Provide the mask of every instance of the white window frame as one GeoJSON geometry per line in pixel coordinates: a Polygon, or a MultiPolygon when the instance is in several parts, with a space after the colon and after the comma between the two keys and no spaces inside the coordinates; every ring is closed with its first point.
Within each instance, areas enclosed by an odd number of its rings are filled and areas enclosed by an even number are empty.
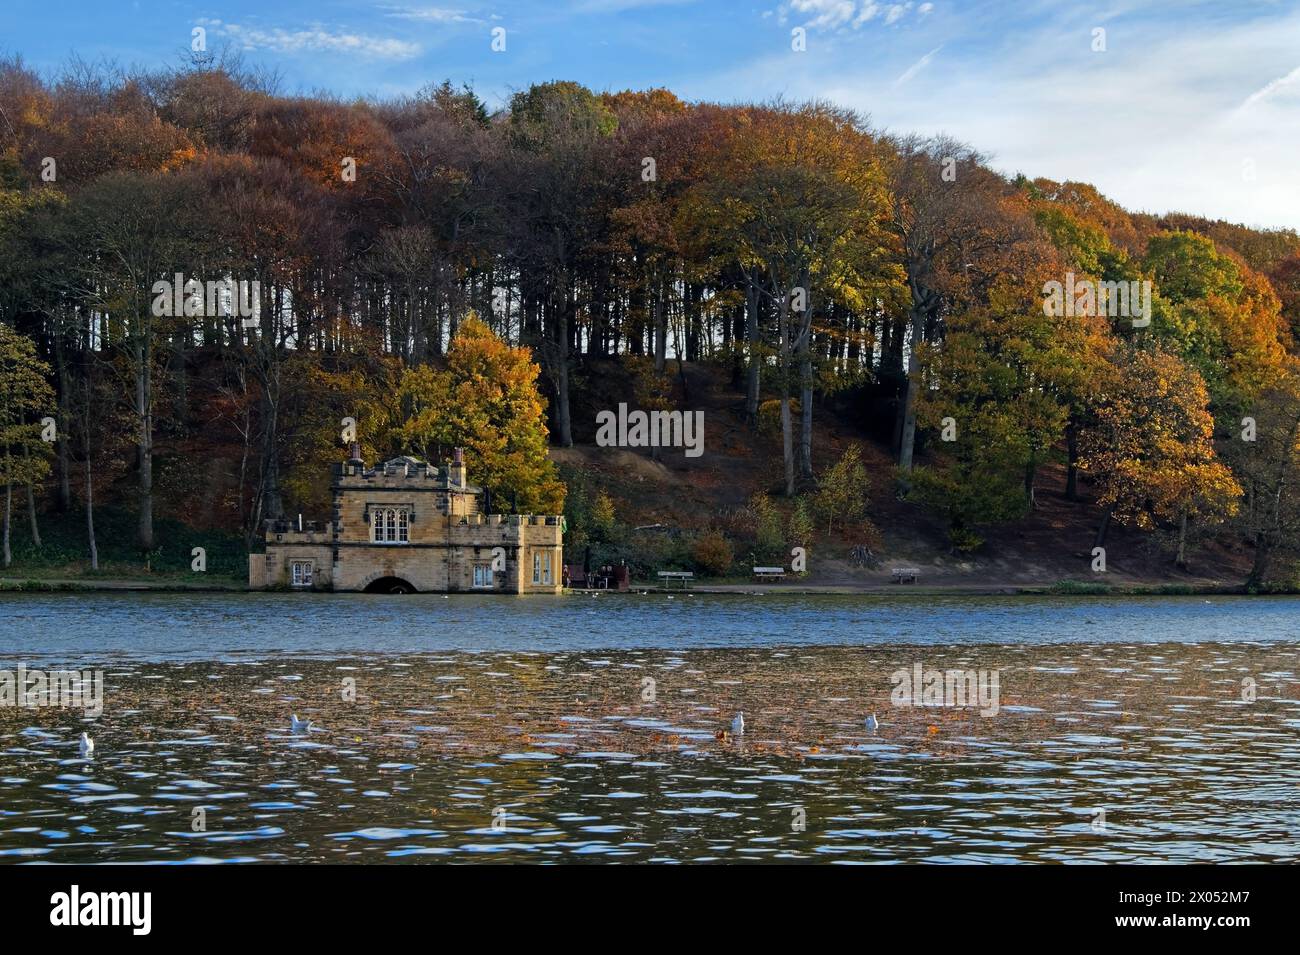
{"type": "Polygon", "coordinates": [[[532,584],[537,585],[550,585],[552,581],[552,555],[550,550],[538,549],[533,551],[533,577],[532,584]]]}
{"type": "Polygon", "coordinates": [[[290,560],[290,581],[292,587],[313,587],[314,575],[314,560],[290,560]]]}
{"type": "Polygon", "coordinates": [[[475,563],[473,566],[473,587],[479,589],[491,589],[494,585],[494,575],[491,564],[485,563],[475,563]]]}
{"type": "Polygon", "coordinates": [[[378,544],[410,544],[409,528],[410,522],[408,509],[404,507],[371,508],[371,542],[378,544]]]}

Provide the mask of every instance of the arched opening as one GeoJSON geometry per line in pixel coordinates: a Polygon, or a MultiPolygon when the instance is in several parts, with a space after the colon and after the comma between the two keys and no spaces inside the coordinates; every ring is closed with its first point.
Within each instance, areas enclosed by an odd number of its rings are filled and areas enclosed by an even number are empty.
{"type": "Polygon", "coordinates": [[[415,587],[404,579],[392,576],[385,576],[376,579],[365,586],[363,593],[372,594],[413,594],[417,592],[415,587]]]}

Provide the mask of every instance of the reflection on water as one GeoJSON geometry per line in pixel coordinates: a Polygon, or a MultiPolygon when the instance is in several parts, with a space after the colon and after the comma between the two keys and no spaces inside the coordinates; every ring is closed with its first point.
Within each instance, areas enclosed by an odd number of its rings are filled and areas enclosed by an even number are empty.
{"type": "Polygon", "coordinates": [[[409,653],[113,662],[107,666],[104,716],[91,724],[69,710],[0,708],[0,861],[351,861],[620,859],[674,861],[1297,861],[1295,829],[1300,768],[1300,693],[1294,643],[1222,642],[819,646],[409,653]],[[919,662],[928,667],[999,670],[999,713],[985,718],[972,709],[891,707],[890,674],[919,662]],[[75,740],[84,727],[97,741],[93,760],[79,760],[75,740]],[[723,733],[738,710],[745,713],[745,736],[732,740],[723,733]],[[289,732],[293,712],[316,723],[306,735],[289,732]],[[881,722],[874,734],[862,722],[874,710],[881,722]],[[1243,680],[1253,681],[1255,702],[1243,700],[1243,680]]]}
{"type": "Polygon", "coordinates": [[[1001,597],[730,595],[581,594],[563,597],[452,596],[420,595],[398,598],[366,595],[102,593],[78,594],[0,594],[0,660],[20,651],[28,663],[45,656],[65,661],[84,655],[97,662],[118,654],[134,660],[203,659],[282,653],[301,657],[349,652],[408,652],[422,650],[542,650],[904,644],[1183,642],[1230,639],[1300,641],[1300,598],[1001,597]]]}

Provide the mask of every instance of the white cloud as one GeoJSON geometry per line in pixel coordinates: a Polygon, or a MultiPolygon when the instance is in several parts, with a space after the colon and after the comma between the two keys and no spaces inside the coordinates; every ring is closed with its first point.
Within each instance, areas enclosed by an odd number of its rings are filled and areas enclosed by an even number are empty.
{"type": "Polygon", "coordinates": [[[583,13],[613,13],[648,7],[680,5],[698,2],[696,0],[582,0],[575,7],[576,12],[583,13]]]}
{"type": "Polygon", "coordinates": [[[856,28],[875,17],[880,11],[879,5],[873,2],[862,3],[853,25],[856,28]]]}
{"type": "Polygon", "coordinates": [[[841,28],[842,46],[822,57],[773,53],[739,68],[678,83],[685,97],[726,101],[780,95],[790,100],[825,99],[860,111],[878,128],[896,133],[949,134],[992,156],[992,165],[1004,173],[1086,181],[1132,211],[1181,211],[1258,226],[1300,228],[1300,121],[1300,77],[1295,69],[1300,40],[1300,10],[1279,8],[1254,17],[1180,16],[1177,6],[1152,15],[1144,5],[1125,6],[1100,21],[1094,7],[1068,7],[1030,0],[1025,21],[1011,31],[989,16],[989,9],[947,9],[942,20],[930,17],[923,31],[902,31],[887,45],[841,28]],[[1099,21],[1107,24],[1108,52],[1091,51],[1091,30],[1099,21]],[[942,71],[921,63],[942,43],[942,71]]]}
{"type": "Polygon", "coordinates": [[[294,30],[253,27],[213,19],[198,21],[212,32],[227,39],[242,50],[255,51],[262,50],[282,53],[327,52],[354,53],[377,58],[402,60],[413,58],[421,52],[419,45],[407,41],[331,30],[317,24],[308,29],[294,30]]]}
{"type": "Polygon", "coordinates": [[[927,53],[914,63],[906,70],[894,81],[893,86],[898,87],[908,82],[930,63],[934,56],[942,49],[942,45],[935,48],[927,53]]]}
{"type": "MultiPolygon", "coordinates": [[[[806,28],[832,32],[847,29],[857,29],[882,13],[884,25],[893,25],[914,7],[912,1],[883,5],[867,0],[786,0],[776,11],[780,23],[784,24],[795,18],[806,28]]],[[[926,2],[918,11],[918,17],[930,12],[933,5],[926,2]]]]}
{"type": "Polygon", "coordinates": [[[1273,80],[1260,89],[1251,94],[1241,105],[1240,110],[1244,111],[1272,96],[1279,91],[1288,89],[1300,82],[1300,66],[1286,75],[1273,80]]]}
{"type": "Polygon", "coordinates": [[[446,24],[483,22],[480,18],[468,16],[467,11],[440,7],[408,7],[389,6],[381,8],[387,17],[425,23],[446,24]]]}

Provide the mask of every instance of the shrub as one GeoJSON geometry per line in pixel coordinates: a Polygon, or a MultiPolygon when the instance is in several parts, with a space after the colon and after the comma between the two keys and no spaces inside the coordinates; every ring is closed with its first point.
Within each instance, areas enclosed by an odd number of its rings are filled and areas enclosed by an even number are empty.
{"type": "Polygon", "coordinates": [[[965,527],[951,527],[948,532],[948,536],[951,547],[952,553],[970,553],[979,549],[984,544],[984,538],[975,532],[965,527]]]}
{"type": "Polygon", "coordinates": [[[718,531],[708,531],[697,538],[690,551],[697,569],[709,576],[725,576],[730,570],[735,559],[731,543],[718,531]]]}
{"type": "Polygon", "coordinates": [[[755,554],[761,559],[770,559],[785,551],[785,543],[781,515],[775,504],[766,494],[758,493],[751,498],[750,505],[753,531],[755,538],[755,554]]]}
{"type": "Polygon", "coordinates": [[[788,520],[788,536],[792,545],[806,547],[810,546],[814,530],[814,525],[807,499],[801,496],[796,502],[788,520]]]}
{"type": "Polygon", "coordinates": [[[866,494],[867,474],[861,460],[861,446],[851,443],[845,450],[839,461],[823,475],[814,506],[820,518],[826,519],[828,532],[832,530],[835,520],[850,524],[863,516],[867,502],[866,494]]]}
{"type": "Polygon", "coordinates": [[[604,539],[610,538],[616,519],[613,501],[605,491],[599,491],[591,507],[591,523],[604,539]]]}
{"type": "MultiPolygon", "coordinates": [[[[771,437],[781,434],[781,416],[779,399],[769,399],[759,404],[757,428],[760,434],[771,437]]],[[[792,419],[798,417],[801,412],[800,402],[796,399],[790,399],[790,407],[792,419]]]]}

